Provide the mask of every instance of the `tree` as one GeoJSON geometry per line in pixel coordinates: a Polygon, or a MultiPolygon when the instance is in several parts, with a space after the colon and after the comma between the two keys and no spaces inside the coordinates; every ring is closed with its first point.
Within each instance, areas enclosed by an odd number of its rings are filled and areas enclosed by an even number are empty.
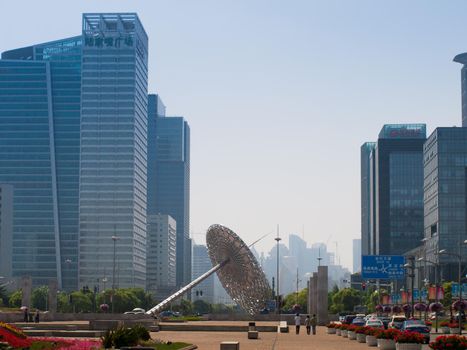
{"type": "Polygon", "coordinates": [[[211,304],[208,303],[203,300],[197,300],[193,302],[193,309],[195,313],[206,314],[206,313],[210,313],[212,310],[211,304]]]}
{"type": "Polygon", "coordinates": [[[48,293],[49,291],[48,286],[41,286],[36,288],[32,291],[31,300],[31,306],[38,309],[43,310],[47,310],[47,305],[48,293]]]}
{"type": "MultiPolygon", "coordinates": [[[[308,288],[305,288],[298,292],[298,305],[299,305],[301,310],[303,311],[307,310],[308,288]]],[[[283,308],[286,310],[292,310],[295,304],[297,304],[297,293],[295,292],[288,294],[284,299],[284,304],[283,308]]]]}
{"type": "Polygon", "coordinates": [[[445,307],[450,307],[452,303],[452,282],[446,282],[442,284],[444,291],[444,299],[441,301],[445,307]]]}
{"type": "Polygon", "coordinates": [[[353,311],[355,306],[359,305],[361,300],[361,296],[359,291],[355,289],[349,288],[344,288],[334,293],[331,298],[332,305],[329,307],[330,311],[334,313],[338,313],[346,311],[353,311]]]}
{"type": "Polygon", "coordinates": [[[18,308],[22,306],[22,291],[21,289],[12,293],[9,299],[9,306],[12,307],[16,307],[18,308]]]}

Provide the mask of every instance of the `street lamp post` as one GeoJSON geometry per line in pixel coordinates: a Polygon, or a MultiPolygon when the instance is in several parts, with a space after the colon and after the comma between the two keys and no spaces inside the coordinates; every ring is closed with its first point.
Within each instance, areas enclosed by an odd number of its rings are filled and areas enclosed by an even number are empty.
{"type": "MultiPolygon", "coordinates": [[[[450,253],[445,249],[439,250],[438,254],[442,255],[446,255],[456,257],[458,260],[458,284],[459,290],[458,294],[459,302],[458,318],[459,330],[459,335],[463,334],[462,333],[462,317],[461,313],[462,293],[461,277],[462,273],[462,254],[461,256],[462,250],[462,246],[461,242],[459,242],[458,249],[458,253],[450,253]]],[[[467,240],[466,239],[463,243],[463,244],[467,244],[467,240]]]]}
{"type": "Polygon", "coordinates": [[[414,275],[415,265],[415,257],[413,256],[409,256],[408,259],[410,263],[407,263],[403,266],[405,267],[409,269],[410,269],[410,273],[408,276],[411,280],[411,317],[414,317],[414,281],[415,273],[414,275]]]}
{"type": "Polygon", "coordinates": [[[280,316],[280,299],[279,280],[279,243],[281,240],[281,238],[279,236],[279,227],[277,231],[277,236],[275,239],[275,240],[277,243],[277,248],[276,275],[276,302],[277,312],[280,316]]]}
{"type": "MultiPolygon", "coordinates": [[[[434,275],[435,281],[435,302],[437,303],[439,302],[438,297],[438,289],[439,283],[438,278],[439,272],[439,263],[434,262],[429,260],[425,258],[420,258],[417,260],[422,261],[426,264],[427,263],[434,265],[435,269],[435,277],[434,275]]],[[[438,332],[438,313],[436,310],[435,315],[435,319],[436,323],[435,327],[435,331],[438,332]]]]}

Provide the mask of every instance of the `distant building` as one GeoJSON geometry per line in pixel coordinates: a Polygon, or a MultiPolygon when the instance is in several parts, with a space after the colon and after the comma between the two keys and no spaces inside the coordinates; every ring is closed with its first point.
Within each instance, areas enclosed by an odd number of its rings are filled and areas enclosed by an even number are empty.
{"type": "Polygon", "coordinates": [[[361,251],[363,255],[372,255],[376,247],[372,247],[372,243],[371,238],[374,231],[371,220],[372,216],[374,217],[375,213],[371,213],[372,205],[371,195],[375,195],[373,190],[374,186],[374,177],[371,176],[374,171],[374,157],[371,157],[373,151],[374,151],[376,144],[375,142],[366,142],[361,147],[361,225],[361,251]]]}
{"type": "Polygon", "coordinates": [[[353,272],[354,274],[361,271],[361,254],[362,256],[361,250],[362,246],[361,243],[361,239],[353,239],[353,272]]]}
{"type": "MultiPolygon", "coordinates": [[[[212,264],[208,254],[207,247],[204,245],[196,245],[196,243],[193,247],[193,251],[192,255],[193,259],[192,270],[192,278],[193,280],[200,276],[212,268],[212,264]]],[[[212,275],[191,290],[191,298],[193,302],[197,300],[202,300],[208,303],[214,303],[214,276],[212,275]]]]}
{"type": "Polygon", "coordinates": [[[150,95],[148,101],[149,106],[148,121],[148,181],[149,185],[148,196],[148,214],[166,213],[175,219],[177,223],[177,233],[176,252],[177,268],[176,281],[178,287],[190,283],[191,275],[191,241],[189,237],[190,165],[190,127],[183,117],[165,117],[165,109],[157,95],[150,95]]]}
{"type": "MultiPolygon", "coordinates": [[[[441,127],[435,129],[426,142],[424,148],[424,186],[425,190],[424,203],[425,218],[424,223],[424,237],[427,241],[425,246],[419,248],[423,257],[425,247],[428,260],[441,263],[441,277],[447,280],[457,280],[458,276],[457,257],[436,253],[444,249],[449,253],[458,254],[460,249],[461,256],[465,256],[467,252],[467,246],[463,243],[467,238],[467,206],[466,202],[467,194],[467,128],[441,127]]],[[[434,281],[434,267],[429,263],[431,281],[434,281]]]]}
{"type": "MultiPolygon", "coordinates": [[[[375,163],[374,172],[370,173],[370,227],[374,225],[374,230],[371,234],[370,245],[374,246],[370,254],[383,255],[400,255],[418,246],[423,236],[423,146],[426,139],[426,124],[390,124],[384,125],[379,135],[375,149],[371,151],[370,157],[375,163]]],[[[367,238],[362,236],[362,240],[367,238]]]]}
{"type": "Polygon", "coordinates": [[[160,214],[148,215],[147,236],[147,272],[146,274],[147,290],[155,295],[158,300],[168,297],[170,293],[176,286],[176,223],[174,219],[168,215],[160,214]]]}

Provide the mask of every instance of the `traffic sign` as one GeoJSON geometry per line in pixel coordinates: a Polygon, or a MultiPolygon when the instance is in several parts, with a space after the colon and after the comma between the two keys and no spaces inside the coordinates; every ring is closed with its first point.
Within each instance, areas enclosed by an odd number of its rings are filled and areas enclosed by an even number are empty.
{"type": "Polygon", "coordinates": [[[384,255],[362,255],[362,279],[404,279],[404,268],[405,260],[404,256],[384,255]]]}

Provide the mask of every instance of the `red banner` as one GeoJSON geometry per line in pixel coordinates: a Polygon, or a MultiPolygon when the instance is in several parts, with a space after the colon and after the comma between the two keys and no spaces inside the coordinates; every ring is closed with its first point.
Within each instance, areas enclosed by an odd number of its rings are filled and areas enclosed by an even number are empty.
{"type": "Polygon", "coordinates": [[[405,291],[401,292],[401,302],[402,304],[406,304],[408,302],[409,298],[409,293],[407,292],[403,292],[405,291]]]}

